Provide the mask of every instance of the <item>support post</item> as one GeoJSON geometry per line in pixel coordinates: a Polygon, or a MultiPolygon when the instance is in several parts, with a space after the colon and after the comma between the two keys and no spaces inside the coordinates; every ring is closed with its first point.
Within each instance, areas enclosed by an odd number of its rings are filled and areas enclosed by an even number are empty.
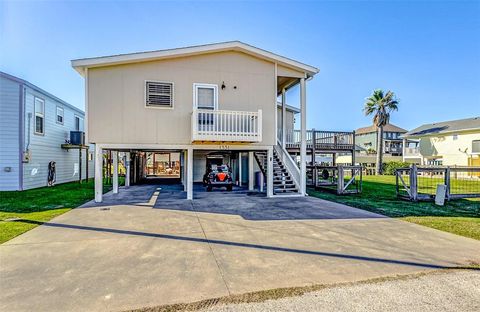
{"type": "Polygon", "coordinates": [[[253,171],[254,163],[254,152],[250,151],[248,154],[248,162],[249,178],[248,187],[249,191],[253,191],[254,187],[254,169],[253,171]]]}
{"type": "Polygon", "coordinates": [[[95,193],[95,202],[99,203],[102,202],[103,198],[103,160],[102,149],[100,145],[99,144],[95,144],[95,164],[94,168],[95,172],[95,179],[94,183],[95,193]]]}
{"type": "Polygon", "coordinates": [[[402,161],[405,162],[406,150],[407,141],[406,138],[403,138],[402,143],[402,161]]]}
{"type": "Polygon", "coordinates": [[[417,174],[418,170],[416,165],[414,163],[411,167],[410,172],[410,188],[411,200],[416,201],[418,200],[418,182],[417,178],[418,176],[417,174]]]}
{"type": "Polygon", "coordinates": [[[337,194],[340,195],[343,193],[344,183],[344,174],[343,167],[339,165],[337,167],[338,180],[337,178],[337,194]]]}
{"type": "Polygon", "coordinates": [[[449,200],[450,200],[450,184],[451,186],[450,177],[450,170],[451,172],[449,165],[445,170],[445,176],[446,194],[446,199],[449,200]]]}
{"type": "Polygon", "coordinates": [[[267,197],[272,197],[273,195],[273,149],[271,146],[268,150],[267,155],[267,197]]]}
{"type": "Polygon", "coordinates": [[[300,84],[300,97],[301,119],[301,134],[300,157],[300,174],[301,172],[300,179],[301,179],[300,184],[300,191],[302,195],[306,195],[306,79],[301,77],[300,84]]]}
{"type": "Polygon", "coordinates": [[[86,154],[86,161],[85,159],[86,165],[86,183],[88,183],[89,177],[89,155],[90,155],[89,151],[89,147],[87,145],[86,154]]]}
{"type": "Polygon", "coordinates": [[[355,166],[356,162],[356,158],[355,160],[356,154],[355,155],[356,151],[356,134],[354,130],[352,133],[353,137],[352,139],[353,143],[352,156],[352,166],[355,166]]]}
{"type": "Polygon", "coordinates": [[[316,187],[317,183],[317,176],[316,157],[316,133],[315,129],[312,129],[312,145],[311,154],[312,174],[312,182],[315,187],[316,187]]]}
{"type": "Polygon", "coordinates": [[[286,144],[286,135],[287,137],[286,128],[286,91],[284,87],[282,90],[281,100],[282,104],[282,111],[281,109],[282,115],[281,113],[282,121],[282,136],[281,140],[282,146],[285,150],[286,144]]]}
{"type": "Polygon", "coordinates": [[[125,155],[125,165],[126,169],[125,180],[125,187],[130,187],[130,152],[126,152],[125,155]]]}
{"type": "Polygon", "coordinates": [[[82,184],[82,148],[80,145],[79,150],[79,183],[82,184]]]}
{"type": "Polygon", "coordinates": [[[183,176],[182,181],[184,188],[185,193],[187,190],[187,175],[188,157],[188,152],[189,151],[185,150],[183,152],[183,176]]]}
{"type": "Polygon", "coordinates": [[[238,185],[241,186],[242,186],[242,152],[239,152],[238,157],[238,185]]]}
{"type": "Polygon", "coordinates": [[[189,200],[193,200],[193,148],[188,148],[187,153],[187,199],[189,200]]]}
{"type": "Polygon", "coordinates": [[[113,165],[113,188],[113,193],[116,194],[117,194],[119,190],[118,173],[118,151],[112,151],[113,165]]]}

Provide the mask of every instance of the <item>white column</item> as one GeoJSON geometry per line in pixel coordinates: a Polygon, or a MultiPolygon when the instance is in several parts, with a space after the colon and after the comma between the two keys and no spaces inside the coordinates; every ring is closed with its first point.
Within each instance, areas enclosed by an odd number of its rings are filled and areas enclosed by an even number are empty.
{"type": "Polygon", "coordinates": [[[103,198],[103,158],[102,149],[99,144],[95,144],[95,166],[94,170],[95,174],[94,180],[95,198],[95,202],[99,203],[102,202],[103,198]]]}
{"type": "Polygon", "coordinates": [[[283,146],[285,149],[286,143],[286,135],[287,137],[286,128],[286,91],[284,87],[282,90],[281,102],[282,102],[282,144],[282,148],[283,146]]]}
{"type": "Polygon", "coordinates": [[[130,186],[130,152],[126,152],[125,155],[125,166],[126,170],[125,179],[125,186],[128,187],[130,186]]]}
{"type": "Polygon", "coordinates": [[[407,142],[406,138],[403,138],[402,143],[402,159],[405,163],[406,149],[407,142]]]}
{"type": "Polygon", "coordinates": [[[113,193],[116,194],[117,194],[119,189],[118,176],[118,151],[112,151],[113,165],[113,193]]]}
{"type": "Polygon", "coordinates": [[[238,162],[239,160],[238,168],[239,176],[238,180],[239,182],[239,186],[243,185],[242,184],[242,154],[240,151],[239,153],[238,162]]]}
{"type": "Polygon", "coordinates": [[[251,192],[254,188],[254,169],[253,171],[254,165],[254,152],[250,151],[248,154],[248,163],[249,177],[248,188],[251,192]]]}
{"type": "Polygon", "coordinates": [[[267,197],[272,197],[273,195],[273,147],[271,147],[268,149],[267,158],[267,197]]]}
{"type": "Polygon", "coordinates": [[[182,181],[184,188],[185,193],[187,190],[187,172],[188,154],[187,150],[184,150],[183,153],[183,168],[182,177],[182,181]]]}
{"type": "Polygon", "coordinates": [[[192,201],[193,197],[193,150],[192,148],[188,148],[187,155],[187,199],[192,201]]]}
{"type": "Polygon", "coordinates": [[[300,83],[300,105],[301,113],[300,111],[301,117],[301,135],[300,158],[300,174],[301,172],[300,179],[301,192],[304,196],[306,193],[306,85],[305,78],[301,78],[300,83]]]}

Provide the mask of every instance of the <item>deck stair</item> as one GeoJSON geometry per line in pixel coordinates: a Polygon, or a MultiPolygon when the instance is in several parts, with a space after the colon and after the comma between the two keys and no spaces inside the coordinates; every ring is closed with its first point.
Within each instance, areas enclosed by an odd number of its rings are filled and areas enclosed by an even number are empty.
{"type": "MultiPolygon", "coordinates": [[[[299,191],[291,175],[286,167],[277,153],[274,148],[273,153],[273,191],[274,195],[284,195],[299,194],[299,191]]],[[[254,153],[255,158],[266,181],[267,173],[267,151],[259,151],[254,153]]]]}

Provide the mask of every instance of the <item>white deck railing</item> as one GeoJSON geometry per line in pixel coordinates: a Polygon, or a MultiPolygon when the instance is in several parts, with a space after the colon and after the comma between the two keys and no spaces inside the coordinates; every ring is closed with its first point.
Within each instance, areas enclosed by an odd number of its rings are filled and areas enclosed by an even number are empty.
{"type": "Polygon", "coordinates": [[[211,141],[260,142],[262,139],[262,109],[257,112],[234,111],[220,110],[216,110],[194,109],[191,120],[192,130],[192,141],[211,141]]]}

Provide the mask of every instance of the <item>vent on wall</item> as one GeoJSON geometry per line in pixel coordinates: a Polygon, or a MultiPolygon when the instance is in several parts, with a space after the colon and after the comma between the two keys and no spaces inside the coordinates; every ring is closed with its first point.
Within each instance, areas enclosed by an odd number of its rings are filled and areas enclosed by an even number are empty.
{"type": "Polygon", "coordinates": [[[173,107],[173,83],[165,82],[160,82],[146,81],[146,105],[154,107],[173,107]]]}

